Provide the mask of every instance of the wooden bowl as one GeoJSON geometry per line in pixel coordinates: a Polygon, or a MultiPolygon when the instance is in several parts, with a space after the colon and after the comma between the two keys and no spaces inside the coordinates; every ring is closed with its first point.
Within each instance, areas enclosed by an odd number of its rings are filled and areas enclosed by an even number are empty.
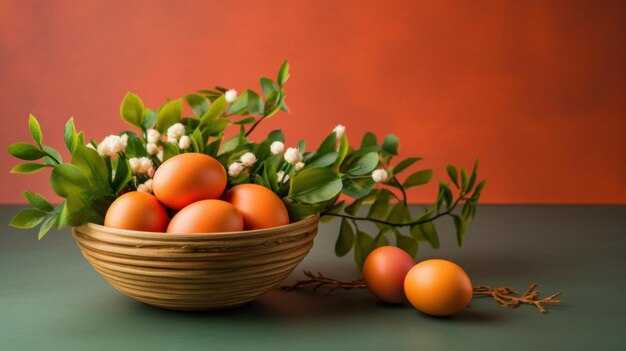
{"type": "Polygon", "coordinates": [[[278,286],[302,260],[312,247],[320,216],[311,216],[300,221],[283,226],[269,229],[223,233],[201,234],[170,234],[117,229],[89,223],[83,226],[73,228],[72,233],[85,258],[111,285],[124,294],[139,301],[162,308],[178,310],[209,310],[231,308],[250,301],[278,286]]]}

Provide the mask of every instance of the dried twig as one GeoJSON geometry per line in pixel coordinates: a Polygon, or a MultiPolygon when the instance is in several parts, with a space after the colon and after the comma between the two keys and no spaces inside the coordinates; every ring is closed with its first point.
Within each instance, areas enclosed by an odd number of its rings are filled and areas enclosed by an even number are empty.
{"type": "Polygon", "coordinates": [[[562,301],[555,299],[562,294],[562,290],[544,298],[539,298],[540,291],[536,290],[537,286],[537,283],[532,283],[525,293],[520,296],[512,296],[520,294],[517,291],[509,287],[501,287],[493,290],[490,286],[478,286],[473,288],[473,294],[475,297],[486,296],[490,296],[504,307],[517,307],[521,304],[526,304],[535,305],[541,313],[548,313],[543,304],[556,304],[562,301]]]}
{"type": "MultiPolygon", "coordinates": [[[[508,307],[515,308],[522,304],[527,304],[536,306],[541,313],[548,313],[543,304],[557,304],[562,301],[555,299],[562,294],[562,290],[545,298],[539,298],[540,291],[536,290],[538,284],[532,283],[525,293],[518,297],[519,292],[510,287],[502,287],[494,289],[489,286],[477,286],[473,288],[473,296],[476,297],[490,296],[504,307],[508,307]]],[[[348,290],[355,289],[363,289],[367,288],[363,279],[357,279],[350,281],[343,281],[327,277],[320,273],[314,274],[310,271],[304,271],[304,275],[310,279],[300,280],[291,285],[281,287],[282,290],[291,290],[312,287],[312,291],[315,293],[321,288],[328,288],[326,296],[338,289],[348,290]]]]}
{"type": "Polygon", "coordinates": [[[320,288],[329,288],[326,295],[330,294],[338,289],[350,290],[353,289],[362,289],[366,288],[365,282],[362,279],[354,280],[347,282],[329,278],[318,272],[316,276],[310,271],[305,270],[303,274],[311,279],[299,280],[295,283],[291,285],[281,287],[282,290],[287,290],[287,291],[300,288],[313,286],[312,292],[316,292],[320,288]]]}

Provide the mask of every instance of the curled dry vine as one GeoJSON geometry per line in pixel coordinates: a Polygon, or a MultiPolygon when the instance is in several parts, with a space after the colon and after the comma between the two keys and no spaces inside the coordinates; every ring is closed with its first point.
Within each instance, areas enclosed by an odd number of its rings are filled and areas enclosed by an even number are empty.
{"type": "MultiPolygon", "coordinates": [[[[540,291],[537,290],[538,284],[532,283],[525,293],[520,296],[518,291],[510,287],[504,287],[494,288],[484,285],[473,287],[473,297],[479,297],[490,296],[504,307],[516,308],[522,304],[527,304],[536,306],[541,313],[548,313],[544,304],[557,304],[562,302],[556,298],[562,294],[561,290],[547,297],[540,298],[540,291]]],[[[311,288],[314,293],[321,288],[327,289],[326,296],[337,290],[367,289],[367,287],[363,279],[357,279],[349,281],[343,281],[324,276],[321,272],[316,274],[306,270],[302,273],[309,279],[299,280],[294,284],[280,287],[284,290],[288,291],[301,288],[311,288]]]]}

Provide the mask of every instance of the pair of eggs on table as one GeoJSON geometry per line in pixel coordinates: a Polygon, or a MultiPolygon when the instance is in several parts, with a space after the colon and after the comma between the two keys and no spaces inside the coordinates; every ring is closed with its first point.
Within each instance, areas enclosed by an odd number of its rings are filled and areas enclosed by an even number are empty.
{"type": "Polygon", "coordinates": [[[285,205],[279,197],[270,190],[262,186],[254,184],[242,184],[234,187],[224,194],[227,182],[226,170],[215,158],[199,153],[186,153],[169,158],[156,171],[153,178],[153,195],[143,192],[129,192],[118,197],[111,205],[106,214],[104,225],[115,228],[157,232],[180,233],[201,233],[224,232],[270,228],[289,224],[289,217],[285,205]],[[170,220],[166,207],[176,212],[170,220]]]}

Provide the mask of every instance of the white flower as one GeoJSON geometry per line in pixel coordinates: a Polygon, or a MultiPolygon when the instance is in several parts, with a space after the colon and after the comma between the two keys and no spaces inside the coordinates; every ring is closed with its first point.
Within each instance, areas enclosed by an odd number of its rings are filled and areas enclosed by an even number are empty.
{"type": "Polygon", "coordinates": [[[113,157],[119,152],[123,151],[127,145],[128,135],[124,134],[122,136],[114,135],[109,135],[98,145],[97,150],[100,156],[108,156],[113,157]]]}
{"type": "Polygon", "coordinates": [[[191,140],[189,136],[185,135],[183,135],[180,139],[179,143],[178,144],[179,148],[184,150],[188,149],[191,145],[191,140]]]}
{"type": "Polygon", "coordinates": [[[243,166],[248,167],[252,166],[257,160],[256,156],[251,152],[247,152],[240,157],[240,160],[243,165],[243,166]]]}
{"type": "Polygon", "coordinates": [[[244,167],[243,167],[242,163],[238,162],[234,162],[230,164],[228,168],[228,174],[232,177],[236,177],[240,174],[244,167]]]}
{"type": "Polygon", "coordinates": [[[180,123],[176,123],[168,128],[167,132],[168,142],[169,140],[170,139],[178,139],[185,134],[185,129],[184,125],[180,123]]]}
{"type": "Polygon", "coordinates": [[[283,154],[285,150],[285,144],[279,141],[275,141],[271,144],[270,149],[272,154],[277,155],[283,154]]]}
{"type": "Polygon", "coordinates": [[[303,162],[299,162],[295,164],[295,171],[297,172],[303,169],[305,165],[303,162]]]}
{"type": "Polygon", "coordinates": [[[375,182],[380,183],[382,182],[383,183],[387,181],[388,179],[388,174],[386,170],[382,169],[377,169],[372,172],[372,178],[375,182]]]}
{"type": "Polygon", "coordinates": [[[337,138],[341,138],[344,133],[346,128],[343,125],[339,124],[333,130],[336,134],[337,138]]]}
{"type": "Polygon", "coordinates": [[[150,143],[157,143],[160,139],[160,134],[157,130],[150,128],[152,129],[148,129],[147,134],[147,142],[150,143]]]}
{"type": "Polygon", "coordinates": [[[148,154],[153,155],[157,154],[159,150],[158,144],[150,142],[146,145],[146,149],[148,153],[148,154]]]}
{"type": "Polygon", "coordinates": [[[173,144],[178,145],[178,140],[176,138],[168,137],[167,140],[167,142],[173,144]]]}
{"type": "Polygon", "coordinates": [[[237,98],[237,91],[233,89],[229,89],[231,90],[227,90],[224,95],[225,95],[225,99],[227,103],[231,103],[235,101],[237,98]]]}
{"type": "Polygon", "coordinates": [[[145,183],[141,184],[137,187],[137,191],[144,192],[152,193],[153,192],[152,183],[153,182],[152,179],[148,179],[145,183]]]}
{"type": "Polygon", "coordinates": [[[284,171],[281,171],[277,172],[277,181],[280,182],[285,183],[289,180],[289,176],[287,173],[286,175],[284,171]]]}
{"type": "Polygon", "coordinates": [[[290,147],[292,148],[288,148],[285,152],[284,157],[287,162],[291,164],[295,164],[302,161],[303,157],[302,155],[297,148],[296,148],[290,147]]]}
{"type": "Polygon", "coordinates": [[[129,161],[130,166],[133,174],[147,174],[149,170],[153,167],[152,161],[148,158],[146,157],[142,157],[140,158],[130,158],[129,161]]]}
{"type": "Polygon", "coordinates": [[[157,154],[157,159],[161,162],[163,162],[164,152],[163,150],[159,150],[157,154]]]}

